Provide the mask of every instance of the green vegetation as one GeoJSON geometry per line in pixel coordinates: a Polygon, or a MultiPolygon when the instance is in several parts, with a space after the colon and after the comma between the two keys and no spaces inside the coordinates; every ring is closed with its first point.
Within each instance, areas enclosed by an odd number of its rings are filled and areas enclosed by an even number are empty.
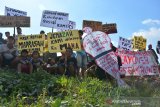
{"type": "MultiPolygon", "coordinates": [[[[57,76],[49,74],[42,70],[40,70],[37,72],[30,74],[31,75],[25,74],[17,74],[15,71],[11,70],[3,69],[5,70],[0,70],[0,106],[9,107],[57,107],[61,106],[62,107],[104,107],[112,105],[113,106],[117,107],[119,105],[113,104],[113,100],[115,99],[126,98],[126,97],[137,98],[144,97],[142,98],[153,97],[159,97],[160,95],[160,84],[159,80],[153,80],[152,78],[144,79],[135,79],[131,78],[126,80],[129,85],[132,86],[128,89],[118,87],[112,83],[112,84],[109,82],[105,80],[98,80],[100,79],[91,77],[87,77],[83,79],[80,79],[76,77],[70,77],[70,78],[63,76],[57,76]]],[[[160,104],[159,102],[155,102],[155,100],[150,100],[149,104],[153,105],[154,107],[160,104]]]]}

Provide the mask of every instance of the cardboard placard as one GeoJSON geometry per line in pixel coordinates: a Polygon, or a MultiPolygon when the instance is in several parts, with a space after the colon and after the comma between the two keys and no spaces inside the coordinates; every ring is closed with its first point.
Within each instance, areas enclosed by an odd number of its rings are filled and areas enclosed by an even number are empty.
{"type": "Polygon", "coordinates": [[[30,27],[30,17],[18,16],[0,16],[0,27],[30,27]]]}
{"type": "Polygon", "coordinates": [[[107,34],[117,33],[117,27],[116,23],[111,23],[109,24],[103,24],[102,27],[102,31],[106,33],[107,34]]]}
{"type": "Polygon", "coordinates": [[[82,30],[84,27],[88,27],[92,28],[92,31],[102,31],[102,22],[98,21],[95,21],[83,20],[83,26],[82,30]]]}

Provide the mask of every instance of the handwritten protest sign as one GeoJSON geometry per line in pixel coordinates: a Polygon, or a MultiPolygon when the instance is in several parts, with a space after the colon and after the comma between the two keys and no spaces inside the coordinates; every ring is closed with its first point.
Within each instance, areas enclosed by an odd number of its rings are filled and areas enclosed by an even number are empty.
{"type": "Polygon", "coordinates": [[[146,44],[147,40],[141,36],[134,36],[133,41],[133,49],[136,50],[136,49],[141,50],[146,50],[146,44]]]}
{"type": "Polygon", "coordinates": [[[64,28],[62,27],[68,24],[68,19],[69,15],[70,14],[61,12],[53,11],[44,10],[42,14],[42,16],[40,26],[48,27],[58,29],[56,28],[60,29],[58,28],[64,28]]]}
{"type": "Polygon", "coordinates": [[[27,16],[27,12],[15,9],[11,8],[5,6],[5,15],[8,16],[27,16]]]}
{"type": "Polygon", "coordinates": [[[40,51],[38,52],[43,53],[43,47],[45,47],[45,35],[40,35],[42,34],[38,35],[30,35],[22,36],[18,36],[18,50],[20,51],[24,49],[26,49],[30,52],[28,53],[31,53],[35,50],[40,51]]]}
{"type": "Polygon", "coordinates": [[[95,57],[100,54],[106,51],[111,50],[110,44],[111,42],[110,38],[104,33],[99,31],[100,32],[96,31],[95,33],[93,32],[90,34],[86,36],[85,37],[83,42],[83,46],[84,46],[86,51],[94,57],[95,57]]]}
{"type": "Polygon", "coordinates": [[[47,34],[48,38],[48,48],[50,53],[60,52],[64,51],[67,47],[70,47],[75,51],[81,50],[81,46],[80,41],[78,30],[71,30],[62,32],[49,33],[47,34]]]}
{"type": "Polygon", "coordinates": [[[72,21],[68,21],[68,23],[67,24],[63,24],[60,26],[58,26],[56,27],[58,31],[72,30],[76,28],[76,22],[72,21]]]}
{"type": "Polygon", "coordinates": [[[84,27],[88,27],[92,28],[92,31],[102,31],[102,22],[96,21],[83,20],[83,26],[82,30],[84,27]]]}
{"type": "Polygon", "coordinates": [[[117,27],[116,23],[111,23],[109,24],[103,24],[102,27],[102,31],[106,33],[106,34],[117,33],[117,27]]]}
{"type": "Polygon", "coordinates": [[[132,40],[129,40],[125,38],[121,37],[119,37],[118,49],[119,48],[127,50],[132,50],[132,40]]]}
{"type": "Polygon", "coordinates": [[[95,31],[97,32],[92,32],[92,33],[85,36],[83,42],[83,46],[86,52],[92,56],[93,56],[98,66],[102,68],[106,72],[116,79],[119,86],[126,86],[126,83],[121,79],[120,78],[120,73],[118,68],[118,64],[117,57],[113,51],[111,49],[111,45],[110,47],[111,41],[108,35],[103,32],[99,31],[95,31]]]}
{"type": "Polygon", "coordinates": [[[0,27],[30,27],[30,17],[18,16],[0,16],[0,27]]]}
{"type": "Polygon", "coordinates": [[[125,72],[125,75],[128,76],[137,76],[152,75],[156,75],[158,72],[158,65],[157,65],[155,60],[151,52],[152,51],[137,51],[139,52],[132,51],[128,51],[120,49],[118,49],[118,54],[121,58],[122,62],[122,66],[120,70],[121,72],[125,72]]]}
{"type": "Polygon", "coordinates": [[[83,30],[83,32],[87,34],[91,34],[92,32],[92,28],[88,27],[84,27],[83,30]]]}

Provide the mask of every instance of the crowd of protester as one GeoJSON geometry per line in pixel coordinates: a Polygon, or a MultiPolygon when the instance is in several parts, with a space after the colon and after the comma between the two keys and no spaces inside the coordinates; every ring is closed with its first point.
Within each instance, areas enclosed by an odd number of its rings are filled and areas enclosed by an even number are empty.
{"type": "MultiPolygon", "coordinates": [[[[39,55],[41,54],[37,51],[33,51],[31,55],[26,49],[24,49],[19,53],[18,54],[18,50],[15,45],[17,41],[17,36],[15,35],[11,36],[10,33],[11,32],[5,32],[6,39],[3,39],[3,35],[4,34],[0,33],[0,69],[2,69],[7,66],[8,67],[16,69],[17,72],[20,73],[25,73],[29,74],[33,72],[37,72],[39,68],[45,69],[44,70],[49,73],[61,75],[74,76],[79,75],[84,76],[85,72],[87,68],[88,61],[87,60],[88,57],[82,46],[82,50],[81,51],[77,51],[76,54],[73,52],[72,48],[68,47],[64,52],[61,52],[61,56],[52,57],[48,57],[47,60],[44,60],[44,57],[39,55]]],[[[152,51],[154,57],[158,65],[158,57],[156,53],[152,47],[151,43],[148,47],[148,51],[152,51]]],[[[79,30],[79,34],[81,42],[81,44],[83,43],[82,34],[83,36],[83,31],[79,30]]],[[[121,65],[122,67],[122,63],[121,60],[119,56],[117,56],[119,68],[119,70],[121,65]]],[[[17,35],[21,35],[22,33],[22,31],[20,27],[17,27],[17,35]]],[[[112,50],[115,52],[117,48],[111,44],[112,50]]],[[[156,50],[158,54],[160,53],[158,47],[158,45],[156,49],[156,50]]],[[[39,33],[41,34],[45,34],[44,30],[39,33]]]]}
{"type": "MultiPolygon", "coordinates": [[[[80,74],[81,72],[83,76],[84,74],[84,70],[88,69],[87,68],[87,56],[84,50],[76,52],[78,53],[76,55],[70,47],[66,48],[64,52],[61,52],[61,56],[52,57],[51,53],[47,53],[50,54],[48,58],[47,56],[47,60],[44,56],[40,56],[40,54],[38,51],[34,51],[31,53],[30,53],[25,49],[23,49],[19,54],[19,52],[16,45],[17,40],[17,36],[15,35],[11,36],[10,33],[11,32],[5,32],[6,38],[7,39],[3,39],[3,35],[4,34],[0,33],[0,69],[2,69],[6,67],[15,69],[18,73],[25,73],[29,74],[33,72],[37,72],[39,68],[41,68],[52,74],[64,75],[71,76],[75,76],[80,74]]],[[[21,35],[22,33],[22,31],[20,27],[17,27],[17,35],[21,35]]],[[[83,31],[79,31],[80,37],[82,41],[81,35],[82,36],[83,35],[83,31]]],[[[44,30],[39,33],[41,34],[45,34],[44,30]]]]}

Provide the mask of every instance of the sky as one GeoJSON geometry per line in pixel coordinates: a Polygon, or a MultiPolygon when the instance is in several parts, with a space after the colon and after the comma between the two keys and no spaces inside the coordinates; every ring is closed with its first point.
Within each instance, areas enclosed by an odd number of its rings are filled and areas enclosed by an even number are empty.
{"type": "MultiPolygon", "coordinates": [[[[52,31],[52,28],[42,27],[41,28],[40,23],[42,15],[42,11],[45,10],[57,11],[62,12],[69,13],[69,20],[75,21],[76,23],[76,29],[82,29],[82,24],[83,20],[88,20],[101,21],[103,24],[108,23],[116,23],[117,27],[118,33],[114,34],[109,34],[113,44],[118,47],[118,41],[120,36],[129,39],[133,37],[134,35],[137,36],[142,36],[147,39],[147,45],[152,43],[154,50],[155,48],[158,40],[160,40],[160,13],[159,15],[160,9],[160,0],[26,0],[0,0],[0,15],[4,15],[5,6],[27,12],[27,16],[31,16],[31,27],[29,28],[22,28],[23,34],[29,35],[30,34],[39,34],[40,31],[43,30],[47,33],[52,31]]],[[[13,28],[4,28],[0,27],[0,32],[5,33],[3,32],[10,31],[12,35],[13,33],[13,28]]]]}

